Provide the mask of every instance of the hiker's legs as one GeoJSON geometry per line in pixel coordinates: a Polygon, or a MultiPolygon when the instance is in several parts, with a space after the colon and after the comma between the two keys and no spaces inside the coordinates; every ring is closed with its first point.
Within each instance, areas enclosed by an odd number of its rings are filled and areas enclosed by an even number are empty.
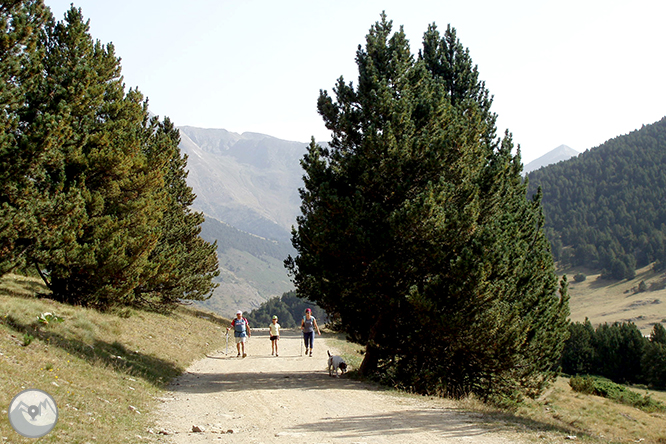
{"type": "Polygon", "coordinates": [[[314,336],[314,332],[304,332],[304,340],[306,351],[306,356],[309,352],[311,355],[312,351],[314,336]]]}

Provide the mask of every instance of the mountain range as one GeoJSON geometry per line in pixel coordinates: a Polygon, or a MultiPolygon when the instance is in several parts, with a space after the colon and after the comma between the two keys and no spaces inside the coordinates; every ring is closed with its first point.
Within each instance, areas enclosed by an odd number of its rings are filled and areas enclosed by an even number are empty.
{"type": "MultiPolygon", "coordinates": [[[[283,265],[283,259],[295,252],[291,246],[290,233],[300,212],[300,198],[298,190],[302,185],[303,172],[299,162],[307,150],[308,143],[282,140],[268,135],[253,133],[240,134],[221,129],[208,129],[185,126],[179,127],[181,138],[180,149],[188,158],[189,175],[187,180],[197,196],[192,208],[205,214],[206,220],[203,225],[201,235],[205,240],[219,242],[217,250],[221,273],[217,280],[220,285],[211,298],[201,304],[221,314],[231,316],[239,309],[246,311],[256,308],[263,302],[294,288],[283,265]]],[[[563,145],[527,165],[536,168],[574,156],[577,152],[563,145]]]]}
{"type": "Polygon", "coordinates": [[[280,241],[288,241],[300,207],[299,188],[302,184],[302,170],[299,162],[305,153],[308,143],[287,141],[261,134],[253,133],[238,134],[221,129],[206,129],[190,127],[180,127],[181,141],[180,145],[181,151],[189,156],[188,163],[189,172],[188,183],[197,195],[195,209],[246,232],[280,241]]]}
{"type": "Polygon", "coordinates": [[[217,241],[221,275],[217,280],[220,285],[211,298],[201,304],[221,314],[233,315],[238,308],[245,311],[258,307],[263,301],[293,289],[282,262],[293,251],[290,240],[291,227],[295,225],[300,206],[299,189],[302,185],[302,172],[300,162],[309,143],[282,140],[267,135],[252,133],[239,134],[222,129],[207,129],[185,126],[179,128],[181,139],[180,148],[182,153],[187,155],[189,174],[187,180],[197,196],[192,208],[205,214],[206,219],[202,228],[202,237],[208,241],[217,241]]]}

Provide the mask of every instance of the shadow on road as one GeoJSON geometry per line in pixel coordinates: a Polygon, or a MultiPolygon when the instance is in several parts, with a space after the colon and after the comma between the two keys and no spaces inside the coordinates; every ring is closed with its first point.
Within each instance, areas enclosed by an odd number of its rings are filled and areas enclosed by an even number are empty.
{"type": "Polygon", "coordinates": [[[172,389],[179,392],[194,393],[239,392],[251,390],[269,390],[290,389],[323,390],[332,389],[365,390],[381,391],[381,388],[375,388],[371,385],[343,377],[338,378],[332,377],[325,371],[267,372],[243,372],[221,373],[189,373],[184,377],[177,380],[172,389]]]}
{"type": "Polygon", "coordinates": [[[361,438],[365,436],[377,436],[404,435],[422,432],[441,434],[441,438],[449,438],[468,437],[499,431],[505,427],[496,425],[480,424],[479,419],[451,409],[411,409],[379,414],[355,416],[344,416],[336,418],[325,418],[321,420],[309,423],[303,423],[291,429],[296,432],[317,432],[327,434],[335,433],[336,438],[361,438]]]}

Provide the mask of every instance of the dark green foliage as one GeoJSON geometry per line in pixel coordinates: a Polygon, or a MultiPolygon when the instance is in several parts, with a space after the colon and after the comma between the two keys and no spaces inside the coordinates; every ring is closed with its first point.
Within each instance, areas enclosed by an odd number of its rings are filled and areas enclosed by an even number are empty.
{"type": "Polygon", "coordinates": [[[585,275],[581,273],[577,273],[574,277],[574,282],[578,283],[583,282],[586,280],[586,275],[585,275]]]}
{"type": "Polygon", "coordinates": [[[44,269],[48,277],[47,283],[55,298],[63,301],[101,307],[132,302],[132,290],[143,281],[143,272],[149,265],[148,256],[159,238],[160,206],[164,181],[159,166],[163,158],[149,159],[142,152],[151,134],[145,124],[147,111],[143,97],[135,90],[125,94],[121,81],[119,61],[111,45],[104,46],[92,40],[80,11],[72,8],[67,13],[64,21],[52,24],[46,28],[45,86],[49,96],[36,96],[34,107],[41,106],[60,117],[69,137],[57,149],[63,160],[50,171],[51,181],[47,190],[56,196],[59,190],[71,195],[77,204],[70,216],[53,224],[65,227],[65,232],[58,231],[41,236],[40,247],[32,257],[39,268],[44,269]]]}
{"type": "Polygon", "coordinates": [[[650,336],[650,342],[663,345],[666,345],[666,330],[660,323],[654,324],[653,330],[650,336]]]}
{"type": "Polygon", "coordinates": [[[297,297],[295,292],[291,291],[283,294],[281,297],[272,298],[265,302],[258,308],[245,315],[251,326],[258,327],[267,327],[271,322],[274,315],[278,316],[278,323],[284,328],[293,328],[300,327],[301,320],[305,314],[305,308],[311,308],[313,316],[317,319],[320,329],[327,320],[326,313],[319,307],[315,304],[306,302],[302,299],[297,297]]]}
{"type": "Polygon", "coordinates": [[[148,260],[150,264],[150,273],[146,273],[146,280],[135,288],[134,292],[137,302],[171,309],[180,299],[197,300],[205,300],[216,286],[211,280],[219,275],[216,251],[216,242],[208,243],[199,236],[204,218],[202,213],[192,212],[190,208],[196,197],[186,182],[187,172],[187,156],[182,157],[178,147],[180,140],[179,133],[168,118],[162,122],[152,119],[152,142],[147,147],[146,155],[148,159],[162,159],[163,164],[158,166],[166,171],[164,181],[168,185],[162,199],[165,206],[162,211],[160,222],[160,235],[154,249],[150,253],[148,260]]]}
{"type": "Polygon", "coordinates": [[[659,389],[666,389],[666,329],[660,324],[655,324],[651,333],[649,342],[645,346],[642,361],[643,375],[647,384],[659,389]]]}
{"type": "Polygon", "coordinates": [[[581,374],[590,374],[594,373],[595,365],[595,356],[594,339],[595,331],[588,319],[583,324],[577,323],[573,323],[569,324],[569,337],[565,344],[562,356],[562,370],[566,373],[574,375],[581,374]]]}
{"type": "Polygon", "coordinates": [[[26,102],[26,96],[40,87],[43,53],[39,45],[41,31],[50,15],[41,0],[25,1],[11,0],[0,3],[0,110],[0,208],[0,275],[17,268],[25,266],[25,253],[34,246],[32,240],[40,230],[38,226],[40,215],[49,208],[37,184],[45,175],[42,163],[48,161],[48,148],[58,128],[51,116],[36,112],[26,102]]]}
{"type": "Polygon", "coordinates": [[[596,329],[594,341],[596,366],[599,374],[619,383],[639,382],[641,377],[641,359],[645,343],[645,339],[634,323],[615,323],[611,325],[603,324],[596,329]]]}
{"type": "Polygon", "coordinates": [[[367,346],[360,371],[417,391],[459,396],[475,392],[486,399],[538,394],[553,377],[567,331],[568,300],[565,281],[557,294],[558,284],[543,227],[539,196],[528,201],[519,154],[514,157],[511,136],[495,139],[495,116],[490,111],[490,97],[464,49],[450,26],[442,37],[433,24],[424,37],[424,50],[415,61],[403,30],[394,33],[385,16],[369,30],[365,48],[359,47],[356,58],[359,71],[358,88],[340,79],[334,88],[335,100],[322,90],[317,107],[332,135],[331,147],[324,149],[312,142],[303,162],[305,187],[301,190],[302,213],[292,239],[299,256],[285,261],[295,279],[299,296],[319,303],[352,340],[367,346]]]}
{"type": "Polygon", "coordinates": [[[660,324],[655,324],[649,340],[644,337],[633,323],[601,324],[595,331],[587,319],[584,324],[574,323],[569,325],[570,336],[565,345],[562,357],[562,371],[570,375],[586,374],[602,376],[619,383],[638,383],[661,389],[666,388],[666,329],[660,324]]]}
{"type": "Polygon", "coordinates": [[[644,352],[641,363],[643,371],[643,375],[645,383],[652,387],[662,390],[666,389],[666,345],[661,343],[651,342],[645,345],[644,352]]]}
{"type": "Polygon", "coordinates": [[[214,287],[211,281],[218,269],[213,246],[198,238],[202,216],[188,210],[195,196],[185,184],[186,164],[178,150],[178,133],[168,120],[148,119],[147,102],[137,90],[126,91],[122,82],[120,63],[112,46],[93,41],[80,10],[72,7],[61,22],[54,21],[41,2],[23,1],[1,10],[6,23],[2,42],[13,42],[12,26],[27,25],[19,50],[5,52],[7,60],[30,68],[10,82],[19,88],[23,98],[18,102],[9,94],[3,96],[9,112],[2,116],[2,148],[0,162],[15,166],[3,171],[0,246],[3,252],[0,273],[33,264],[52,292],[52,297],[62,301],[102,308],[118,305],[150,304],[155,307],[169,308],[180,299],[203,299],[214,287]]]}
{"type": "Polygon", "coordinates": [[[575,376],[570,379],[570,385],[573,390],[577,392],[608,398],[616,402],[634,407],[649,412],[662,412],[666,411],[666,405],[657,400],[653,400],[648,393],[644,396],[632,391],[625,387],[603,378],[587,376],[575,376]]]}
{"type": "Polygon", "coordinates": [[[666,145],[666,118],[628,134],[615,138],[572,159],[529,173],[531,194],[541,187],[543,191],[543,205],[548,233],[555,259],[568,266],[584,266],[603,270],[603,277],[617,280],[634,278],[636,269],[656,261],[655,269],[662,269],[666,258],[666,208],[663,204],[666,199],[666,145]]]}

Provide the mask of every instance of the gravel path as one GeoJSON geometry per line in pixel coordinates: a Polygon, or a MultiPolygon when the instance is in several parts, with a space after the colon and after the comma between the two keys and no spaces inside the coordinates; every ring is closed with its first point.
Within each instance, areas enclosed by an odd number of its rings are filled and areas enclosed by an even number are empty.
{"type": "Polygon", "coordinates": [[[484,422],[482,415],[460,412],[447,400],[403,395],[344,377],[329,377],[327,370],[327,343],[322,337],[316,337],[314,357],[301,356],[300,332],[284,332],[280,342],[280,357],[271,356],[270,342],[266,333],[253,330],[254,334],[247,345],[248,357],[237,359],[235,345],[229,343],[228,354],[223,350],[194,364],[172,384],[158,411],[155,432],[169,434],[159,437],[161,441],[172,443],[240,442],[245,443],[310,443],[371,444],[464,443],[479,444],[528,442],[503,424],[484,422]],[[195,426],[203,431],[193,432],[195,426]]]}

